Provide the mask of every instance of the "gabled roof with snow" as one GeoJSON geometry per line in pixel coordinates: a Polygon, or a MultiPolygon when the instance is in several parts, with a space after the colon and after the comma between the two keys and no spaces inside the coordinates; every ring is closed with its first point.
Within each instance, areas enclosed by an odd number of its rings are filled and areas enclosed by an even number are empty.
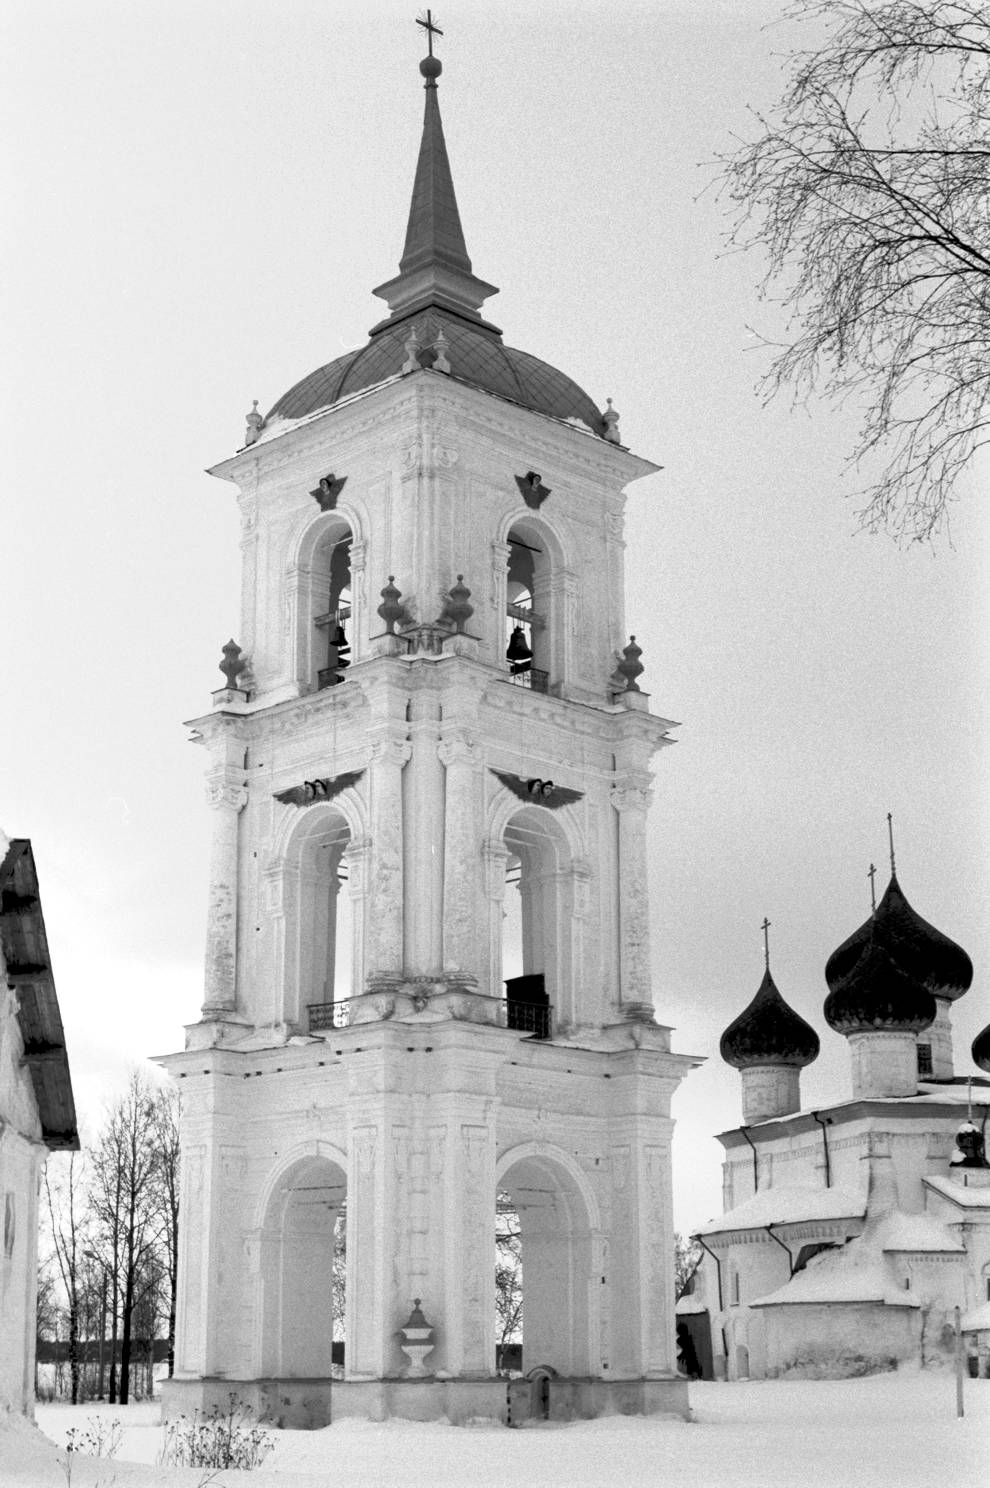
{"type": "Polygon", "coordinates": [[[969,1209],[985,1209],[990,1213],[990,1188],[977,1186],[967,1186],[953,1177],[934,1175],[924,1177],[923,1182],[928,1188],[962,1208],[969,1209]]]}
{"type": "Polygon", "coordinates": [[[860,1219],[865,1213],[866,1199],[841,1188],[813,1188],[809,1186],[790,1185],[760,1190],[746,1202],[701,1226],[695,1233],[699,1235],[717,1234],[727,1231],[754,1229],[820,1220],[860,1219]]]}
{"type": "Polygon", "coordinates": [[[873,1303],[886,1306],[918,1308],[921,1304],[915,1295],[898,1287],[882,1258],[861,1253],[855,1254],[824,1252],[780,1289],[749,1304],[754,1307],[763,1307],[796,1304],[852,1304],[873,1303]]]}

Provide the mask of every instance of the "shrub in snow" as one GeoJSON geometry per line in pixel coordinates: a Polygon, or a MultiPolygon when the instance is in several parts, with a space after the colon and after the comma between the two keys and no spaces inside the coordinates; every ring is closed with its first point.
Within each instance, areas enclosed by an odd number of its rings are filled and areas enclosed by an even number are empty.
{"type": "Polygon", "coordinates": [[[71,1486],[73,1465],[77,1456],[112,1459],[121,1444],[122,1429],[120,1421],[115,1418],[111,1420],[96,1417],[87,1419],[85,1426],[70,1428],[66,1434],[66,1457],[64,1467],[66,1483],[71,1486]]]}
{"type": "Polygon", "coordinates": [[[218,1469],[230,1468],[248,1470],[259,1467],[273,1450],[276,1439],[257,1424],[248,1408],[235,1395],[230,1394],[226,1411],[222,1412],[215,1406],[208,1415],[189,1418],[183,1415],[167,1423],[164,1429],[165,1441],[158,1460],[161,1465],[218,1469]]]}

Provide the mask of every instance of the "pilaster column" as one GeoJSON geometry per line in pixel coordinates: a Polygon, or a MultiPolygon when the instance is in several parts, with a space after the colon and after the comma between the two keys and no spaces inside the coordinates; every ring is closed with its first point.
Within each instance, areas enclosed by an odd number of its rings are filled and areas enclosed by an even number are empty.
{"type": "MultiPolygon", "coordinates": [[[[403,769],[411,757],[412,747],[403,730],[376,739],[371,746],[370,797],[371,832],[368,871],[372,902],[375,906],[367,921],[365,966],[369,985],[380,979],[389,980],[401,975],[403,967],[403,769]]],[[[355,982],[356,990],[365,991],[363,983],[355,982]]]]}
{"type": "Polygon", "coordinates": [[[508,564],[511,552],[509,544],[496,541],[491,543],[492,563],[492,603],[494,611],[494,632],[495,640],[493,660],[496,664],[504,668],[506,661],[506,621],[508,564]]]}
{"type": "Polygon", "coordinates": [[[203,1015],[235,1010],[236,1005],[237,889],[238,867],[238,817],[248,798],[243,767],[235,765],[229,757],[232,749],[239,753],[242,746],[237,742],[227,746],[228,758],[215,764],[207,775],[207,799],[214,812],[211,853],[203,1015]]]}
{"type": "Polygon", "coordinates": [[[492,996],[500,998],[504,995],[502,956],[502,946],[505,896],[506,888],[506,867],[509,856],[503,842],[483,844],[482,853],[486,901],[488,905],[488,952],[487,985],[480,988],[492,996]]]}
{"type": "Polygon", "coordinates": [[[351,903],[352,927],[351,982],[346,994],[347,998],[365,991],[368,962],[366,956],[371,920],[379,915],[380,911],[373,896],[368,895],[369,870],[372,859],[372,844],[366,839],[357,839],[347,847],[348,885],[351,903]]]}
{"type": "Polygon", "coordinates": [[[367,542],[354,540],[351,545],[350,554],[351,599],[351,617],[348,632],[352,649],[351,656],[352,660],[360,660],[367,656],[365,637],[368,631],[366,616],[366,576],[367,542]]]}
{"type": "Polygon", "coordinates": [[[411,693],[409,733],[413,750],[405,773],[403,824],[404,830],[404,970],[411,975],[436,975],[442,970],[442,914],[443,910],[444,792],[443,770],[438,753],[441,705],[436,694],[421,688],[411,693]]]}
{"type": "Polygon", "coordinates": [[[460,970],[468,973],[477,981],[481,981],[484,925],[480,921],[480,907],[483,901],[480,810],[483,792],[478,778],[480,752],[466,733],[459,731],[440,741],[438,754],[445,771],[444,799],[443,965],[445,970],[460,970]]]}
{"type": "Polygon", "coordinates": [[[619,997],[621,1010],[633,1013],[647,1009],[652,1012],[651,970],[646,838],[646,816],[653,795],[649,789],[636,786],[623,786],[612,790],[611,801],[618,814],[619,997]]]}

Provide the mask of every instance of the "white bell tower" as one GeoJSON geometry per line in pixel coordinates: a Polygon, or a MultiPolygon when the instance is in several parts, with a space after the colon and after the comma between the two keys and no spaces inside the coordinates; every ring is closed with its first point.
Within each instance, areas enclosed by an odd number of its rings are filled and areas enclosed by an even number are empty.
{"type": "Polygon", "coordinates": [[[183,1094],[182,1237],[174,1413],[238,1396],[283,1423],[319,1425],[342,1415],[440,1417],[687,1411],[686,1385],[675,1370],[670,1097],[694,1059],[674,1054],[652,1004],[646,847],[651,758],[674,725],[650,713],[623,618],[623,487],[657,468],[622,447],[612,406],[604,414],[565,374],[505,343],[479,309],[495,288],[472,275],[458,214],[436,98],[440,61],[424,59],[425,123],[400,274],[377,290],[390,309],[365,346],[306,377],[265,416],[250,414],[246,446],[212,472],[236,485],[243,524],[242,644],[225,647],[226,685],[194,728],[209,754],[209,796],[215,819],[205,1005],[183,1051],[164,1060],[183,1094]],[[520,1213],[524,1284],[523,1370],[536,1379],[507,1385],[494,1368],[494,1222],[500,1192],[520,1213]],[[346,1232],[346,1304],[341,1322],[332,1279],[346,1232]]]}

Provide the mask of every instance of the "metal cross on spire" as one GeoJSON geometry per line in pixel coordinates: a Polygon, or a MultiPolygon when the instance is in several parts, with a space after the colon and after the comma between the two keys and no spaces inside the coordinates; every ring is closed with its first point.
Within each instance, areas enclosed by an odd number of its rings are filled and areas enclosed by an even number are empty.
{"type": "Polygon", "coordinates": [[[891,875],[894,876],[896,872],[894,846],[892,823],[892,814],[888,812],[887,817],[890,852],[891,875]]]}
{"type": "Polygon", "coordinates": [[[765,917],[761,927],[763,931],[765,948],[765,960],[766,970],[769,971],[769,948],[768,931],[771,926],[771,922],[765,917]]]}
{"type": "Polygon", "coordinates": [[[441,36],[445,33],[434,23],[431,10],[427,9],[425,13],[425,17],[417,17],[416,24],[421,27],[427,32],[428,38],[428,56],[433,57],[433,35],[441,36]]]}
{"type": "Polygon", "coordinates": [[[868,877],[870,881],[871,903],[873,912],[876,913],[875,882],[875,876],[877,871],[875,865],[871,863],[868,872],[868,877]]]}

